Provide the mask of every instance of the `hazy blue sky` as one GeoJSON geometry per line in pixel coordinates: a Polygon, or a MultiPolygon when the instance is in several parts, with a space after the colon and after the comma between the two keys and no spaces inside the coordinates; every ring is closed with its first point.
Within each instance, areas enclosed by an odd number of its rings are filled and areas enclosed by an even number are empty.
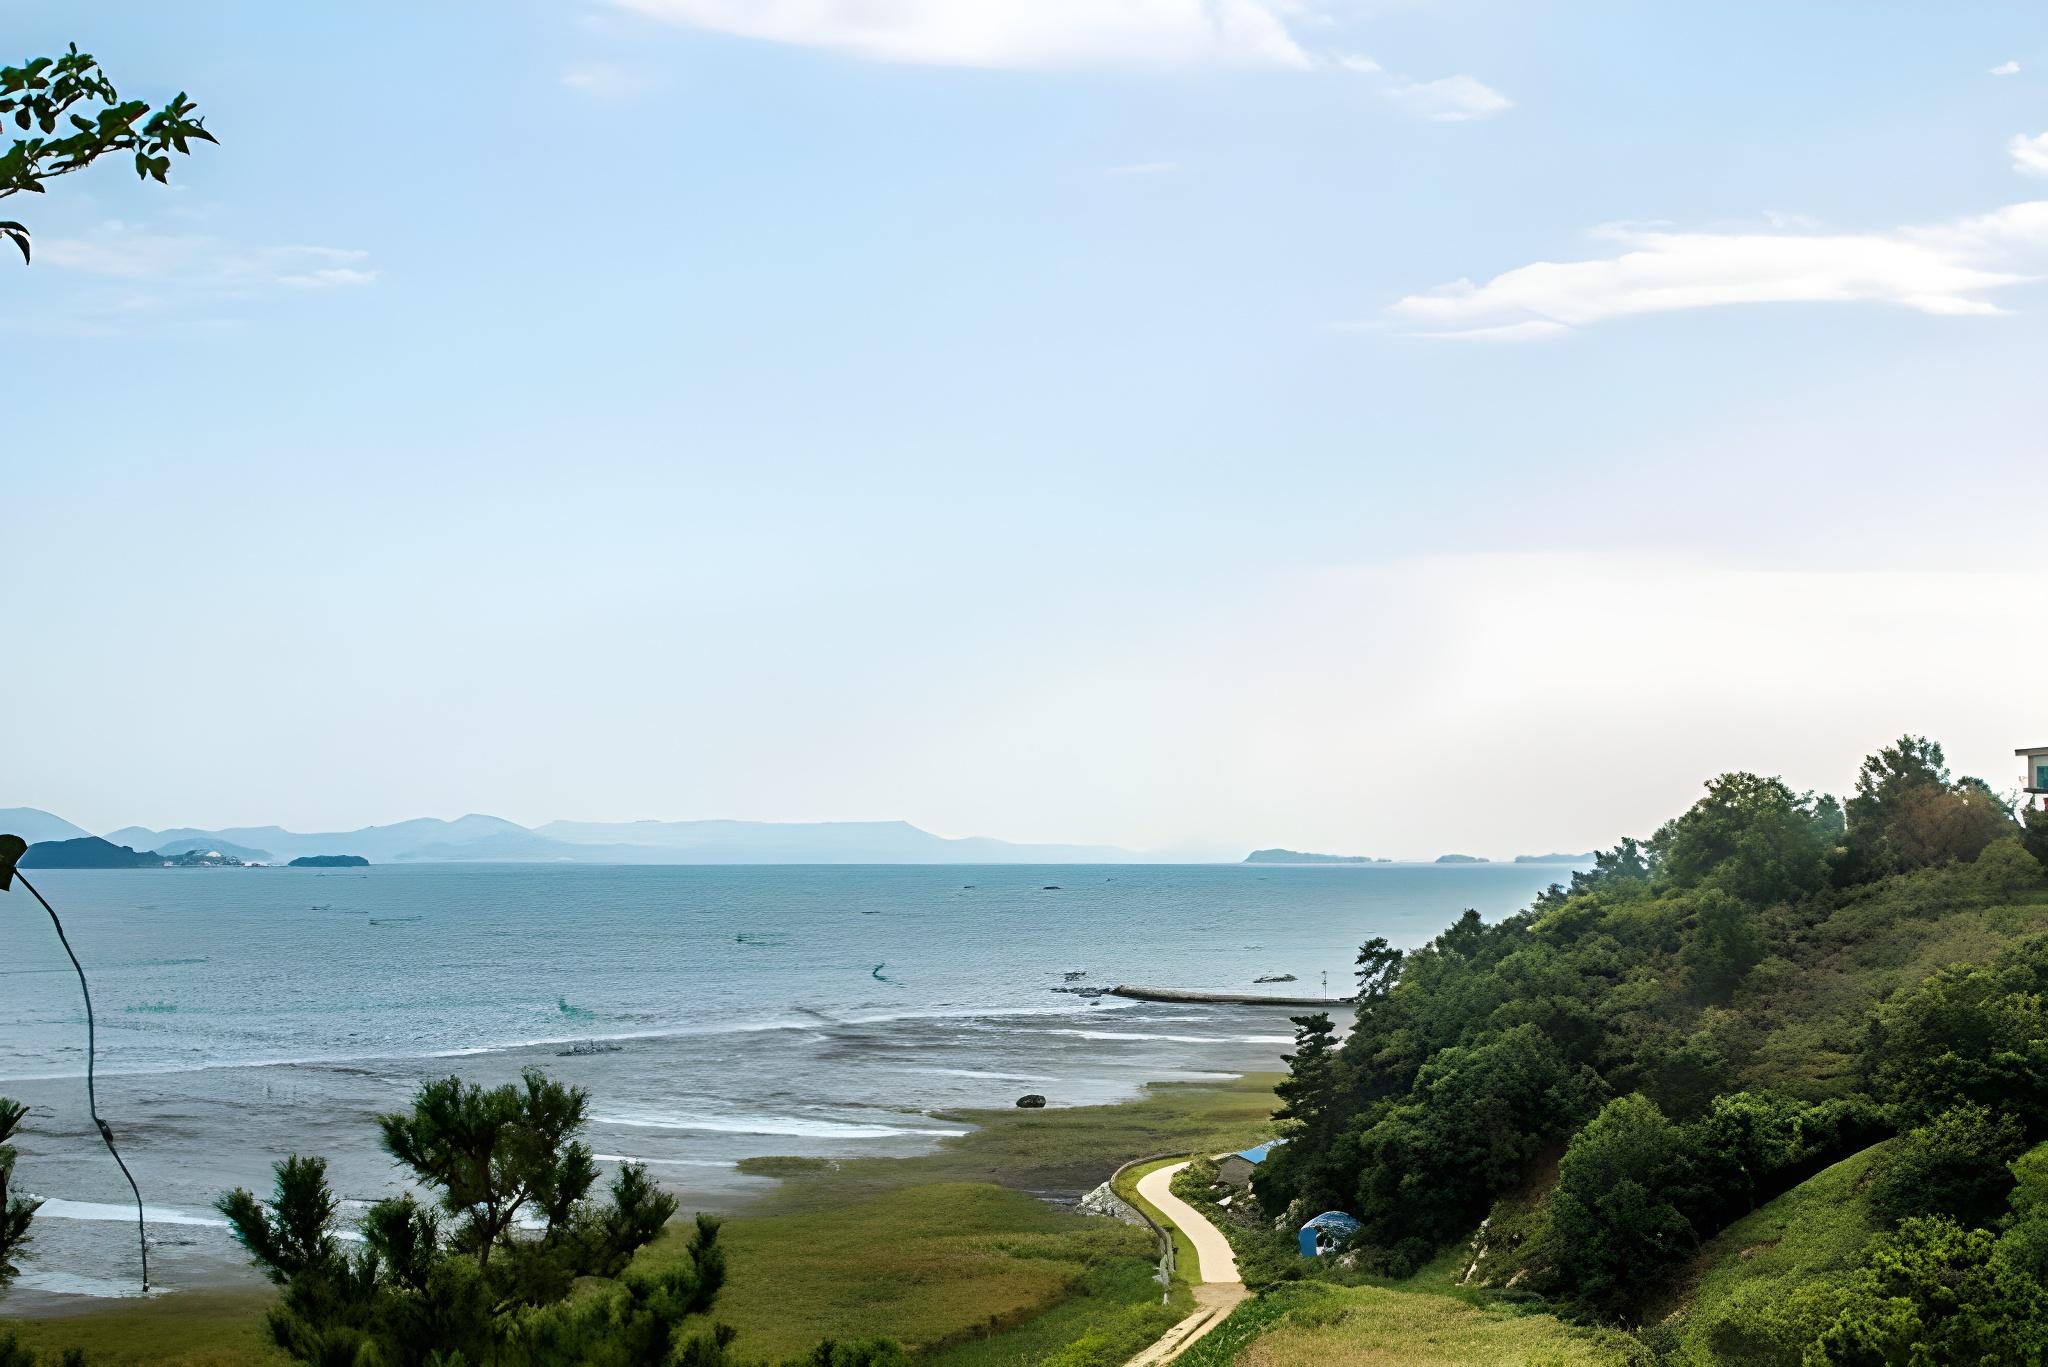
{"type": "Polygon", "coordinates": [[[2048,743],[2044,440],[2048,384],[2048,21],[2034,5],[1048,0],[680,0],[146,5],[11,0],[3,32],[10,58],[78,40],[134,95],[192,91],[223,143],[177,165],[169,193],[108,166],[7,210],[37,231],[36,264],[0,263],[0,577],[7,604],[0,803],[44,806],[89,826],[267,821],[319,828],[482,809],[513,818],[906,818],[950,835],[1420,854],[1578,848],[1649,830],[1719,768],[1750,767],[1840,791],[1863,752],[1908,727],[1946,740],[1957,766],[2008,784],[2015,745],[2048,743]]]}

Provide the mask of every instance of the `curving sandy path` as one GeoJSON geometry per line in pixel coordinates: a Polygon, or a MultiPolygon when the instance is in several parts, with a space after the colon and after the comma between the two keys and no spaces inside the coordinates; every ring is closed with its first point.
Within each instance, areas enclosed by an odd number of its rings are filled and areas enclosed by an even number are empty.
{"type": "Polygon", "coordinates": [[[1193,1287],[1198,1309],[1166,1333],[1161,1339],[1130,1362],[1127,1367],[1150,1367],[1170,1361],[1218,1325],[1247,1294],[1239,1275],[1233,1251],[1226,1238],[1202,1214],[1170,1192],[1173,1178],[1190,1164],[1184,1162],[1150,1172],[1137,1182],[1136,1192],[1186,1235],[1197,1253],[1199,1280],[1193,1287]]]}
{"type": "Polygon", "coordinates": [[[1137,1192],[1184,1232],[1196,1249],[1199,1261],[1200,1282],[1208,1283],[1241,1283],[1232,1248],[1226,1238],[1201,1214],[1171,1192],[1171,1180],[1191,1164],[1184,1162],[1153,1171],[1137,1182],[1137,1192]]]}

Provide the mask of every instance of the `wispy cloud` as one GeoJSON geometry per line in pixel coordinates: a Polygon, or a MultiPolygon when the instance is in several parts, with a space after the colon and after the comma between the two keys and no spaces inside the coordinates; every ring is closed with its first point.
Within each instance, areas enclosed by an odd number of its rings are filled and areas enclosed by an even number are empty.
{"type": "Polygon", "coordinates": [[[1514,107],[1511,99],[1471,75],[1459,74],[1432,80],[1419,80],[1389,71],[1372,58],[1355,54],[1338,58],[1336,64],[1343,69],[1372,79],[1380,96],[1409,116],[1442,122],[1463,122],[1487,118],[1514,107]]]}
{"type": "Polygon", "coordinates": [[[660,19],[752,39],[844,50],[870,59],[936,65],[1013,68],[1098,64],[1180,66],[1234,63],[1306,67],[1312,64],[1282,18],[1296,9],[1293,0],[883,0],[616,0],[626,8],[660,19]]]}
{"type": "Polygon", "coordinates": [[[1513,101],[1469,75],[1460,74],[1431,81],[1394,80],[1383,92],[1395,105],[1413,116],[1443,122],[1461,122],[1486,118],[1512,108],[1513,101]]]}
{"type": "Polygon", "coordinates": [[[237,326],[249,305],[290,294],[355,290],[371,285],[379,278],[365,251],[321,245],[244,246],[206,233],[165,231],[111,220],[78,234],[37,234],[34,270],[47,271],[52,285],[67,275],[79,278],[58,288],[46,313],[31,307],[7,320],[16,327],[78,335],[111,336],[165,328],[207,330],[237,326]]]}
{"type": "Polygon", "coordinates": [[[1104,168],[1103,174],[1114,177],[1148,177],[1178,173],[1182,168],[1180,162],[1167,160],[1115,164],[1104,168]]]}
{"type": "Polygon", "coordinates": [[[2021,69],[2020,63],[2015,60],[2009,60],[1989,69],[1989,74],[1995,77],[2004,77],[2018,74],[2021,69]]]}
{"type": "Polygon", "coordinates": [[[115,279],[220,289],[247,289],[271,285],[365,285],[374,281],[378,272],[365,266],[368,254],[361,250],[312,245],[243,247],[210,235],[166,233],[111,220],[80,236],[37,238],[36,261],[53,268],[115,279]]]}
{"type": "Polygon", "coordinates": [[[377,279],[377,271],[343,267],[325,267],[309,271],[284,274],[274,277],[277,284],[301,288],[335,288],[368,285],[377,279]]]}
{"type": "Polygon", "coordinates": [[[1508,340],[1540,338],[1620,317],[1744,304],[1876,302],[1938,315],[1992,315],[2003,311],[1992,295],[2036,278],[2029,270],[2048,256],[2048,201],[2036,201],[1938,225],[1864,233],[1675,231],[1613,226],[1595,232],[1622,250],[1608,256],[1571,262],[1534,262],[1477,283],[1464,279],[1396,301],[1391,316],[1429,336],[1508,340]]]}
{"type": "Polygon", "coordinates": [[[2033,176],[2048,176],[2048,132],[2031,136],[2021,134],[2013,137],[2008,145],[2014,169],[2022,174],[2033,176]]]}
{"type": "Polygon", "coordinates": [[[615,62],[590,60],[575,62],[565,69],[560,78],[562,85],[581,94],[604,100],[624,100],[637,98],[652,92],[657,84],[653,75],[645,69],[615,62]]]}

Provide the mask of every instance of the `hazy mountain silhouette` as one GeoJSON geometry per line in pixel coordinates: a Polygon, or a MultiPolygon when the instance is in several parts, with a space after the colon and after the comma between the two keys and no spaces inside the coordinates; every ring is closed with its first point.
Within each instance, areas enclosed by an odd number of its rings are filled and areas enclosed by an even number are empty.
{"type": "Polygon", "coordinates": [[[0,833],[16,834],[31,845],[39,843],[72,840],[88,836],[92,833],[48,812],[34,808],[18,807],[14,808],[0,808],[0,833]]]}
{"type": "MultiPolygon", "coordinates": [[[[472,814],[453,820],[425,818],[343,832],[299,833],[276,826],[152,829],[131,826],[106,834],[111,843],[173,855],[195,849],[216,850],[245,860],[280,863],[308,855],[358,854],[374,863],[483,861],[659,864],[914,863],[1081,863],[1144,862],[1148,857],[1112,847],[1009,842],[985,837],[946,838],[901,821],[781,823],[722,820],[599,822],[555,821],[532,830],[495,816],[472,814]]],[[[44,812],[35,814],[69,833],[78,829],[44,812]]],[[[52,828],[44,838],[71,838],[52,828]]]]}

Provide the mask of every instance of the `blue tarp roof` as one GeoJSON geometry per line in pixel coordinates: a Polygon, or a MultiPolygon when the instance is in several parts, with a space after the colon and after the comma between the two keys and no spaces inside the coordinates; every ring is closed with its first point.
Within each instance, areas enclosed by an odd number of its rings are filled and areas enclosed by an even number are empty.
{"type": "Polygon", "coordinates": [[[1286,1141],[1274,1140],[1267,1143],[1240,1151],[1234,1155],[1245,1159],[1255,1165],[1264,1162],[1271,1150],[1286,1141]]]}

